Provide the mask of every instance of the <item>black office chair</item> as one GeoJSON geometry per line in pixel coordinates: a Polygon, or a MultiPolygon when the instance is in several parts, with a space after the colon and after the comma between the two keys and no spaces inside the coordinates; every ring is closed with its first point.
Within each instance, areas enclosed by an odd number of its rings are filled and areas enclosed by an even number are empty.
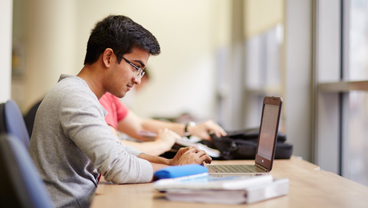
{"type": "Polygon", "coordinates": [[[6,134],[6,130],[5,119],[4,111],[5,103],[0,103],[0,135],[2,134],[6,134]]]}
{"type": "Polygon", "coordinates": [[[25,124],[27,128],[28,134],[29,132],[29,137],[31,138],[32,133],[34,124],[34,120],[35,120],[36,113],[40,104],[41,104],[42,100],[41,100],[31,107],[31,108],[24,117],[25,124]]]}
{"type": "Polygon", "coordinates": [[[0,207],[16,207],[45,208],[54,207],[53,203],[47,190],[27,150],[21,142],[13,136],[4,134],[0,136],[0,207]]]}
{"type": "MultiPolygon", "coordinates": [[[[3,106],[3,109],[0,109],[0,115],[1,125],[5,125],[5,134],[9,134],[13,135],[18,139],[25,145],[26,149],[28,149],[30,141],[30,139],[22,114],[17,104],[12,100],[8,100],[3,106]]],[[[1,133],[4,133],[3,129],[1,133]]]]}

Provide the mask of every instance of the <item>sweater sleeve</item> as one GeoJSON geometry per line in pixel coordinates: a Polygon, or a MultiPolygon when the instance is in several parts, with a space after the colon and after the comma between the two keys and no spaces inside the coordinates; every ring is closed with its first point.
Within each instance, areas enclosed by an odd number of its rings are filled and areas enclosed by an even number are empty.
{"type": "Polygon", "coordinates": [[[81,93],[71,99],[65,99],[62,103],[60,114],[61,124],[65,135],[66,135],[78,146],[81,151],[89,157],[100,174],[101,173],[107,181],[111,181],[115,183],[134,183],[147,182],[151,181],[153,174],[153,170],[151,164],[147,161],[137,157],[141,152],[131,147],[122,144],[111,131],[104,120],[104,110],[96,98],[81,93]]]}

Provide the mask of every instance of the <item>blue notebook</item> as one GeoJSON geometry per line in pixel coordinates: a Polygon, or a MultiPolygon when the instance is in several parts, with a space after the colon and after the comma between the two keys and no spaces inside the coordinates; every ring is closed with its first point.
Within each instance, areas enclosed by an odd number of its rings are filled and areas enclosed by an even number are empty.
{"type": "Polygon", "coordinates": [[[193,175],[207,173],[208,171],[209,170],[205,167],[201,165],[193,164],[189,164],[191,165],[172,166],[164,168],[159,170],[154,173],[154,180],[156,180],[168,178],[175,178],[180,177],[193,175]]]}

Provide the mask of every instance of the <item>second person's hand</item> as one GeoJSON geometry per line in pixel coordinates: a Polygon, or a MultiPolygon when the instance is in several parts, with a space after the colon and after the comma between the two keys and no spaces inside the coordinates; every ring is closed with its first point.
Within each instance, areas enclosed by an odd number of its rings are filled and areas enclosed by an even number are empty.
{"type": "Polygon", "coordinates": [[[188,126],[188,133],[189,131],[190,135],[194,135],[202,139],[209,140],[211,139],[209,133],[213,133],[218,137],[225,136],[226,134],[222,127],[221,127],[216,123],[211,120],[208,120],[208,121],[198,124],[194,126],[188,126]]]}
{"type": "Polygon", "coordinates": [[[181,137],[179,135],[172,131],[166,128],[162,129],[159,129],[158,132],[157,137],[156,135],[155,142],[156,142],[160,143],[160,147],[161,145],[166,151],[170,150],[175,143],[177,139],[181,139],[181,137]]]}

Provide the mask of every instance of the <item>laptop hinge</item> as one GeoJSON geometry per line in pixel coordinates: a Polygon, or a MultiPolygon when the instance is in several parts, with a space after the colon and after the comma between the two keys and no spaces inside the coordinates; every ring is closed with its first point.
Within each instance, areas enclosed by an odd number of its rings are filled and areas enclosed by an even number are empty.
{"type": "Polygon", "coordinates": [[[264,167],[256,163],[255,165],[256,167],[261,169],[266,172],[269,172],[268,169],[267,169],[264,167]]]}

